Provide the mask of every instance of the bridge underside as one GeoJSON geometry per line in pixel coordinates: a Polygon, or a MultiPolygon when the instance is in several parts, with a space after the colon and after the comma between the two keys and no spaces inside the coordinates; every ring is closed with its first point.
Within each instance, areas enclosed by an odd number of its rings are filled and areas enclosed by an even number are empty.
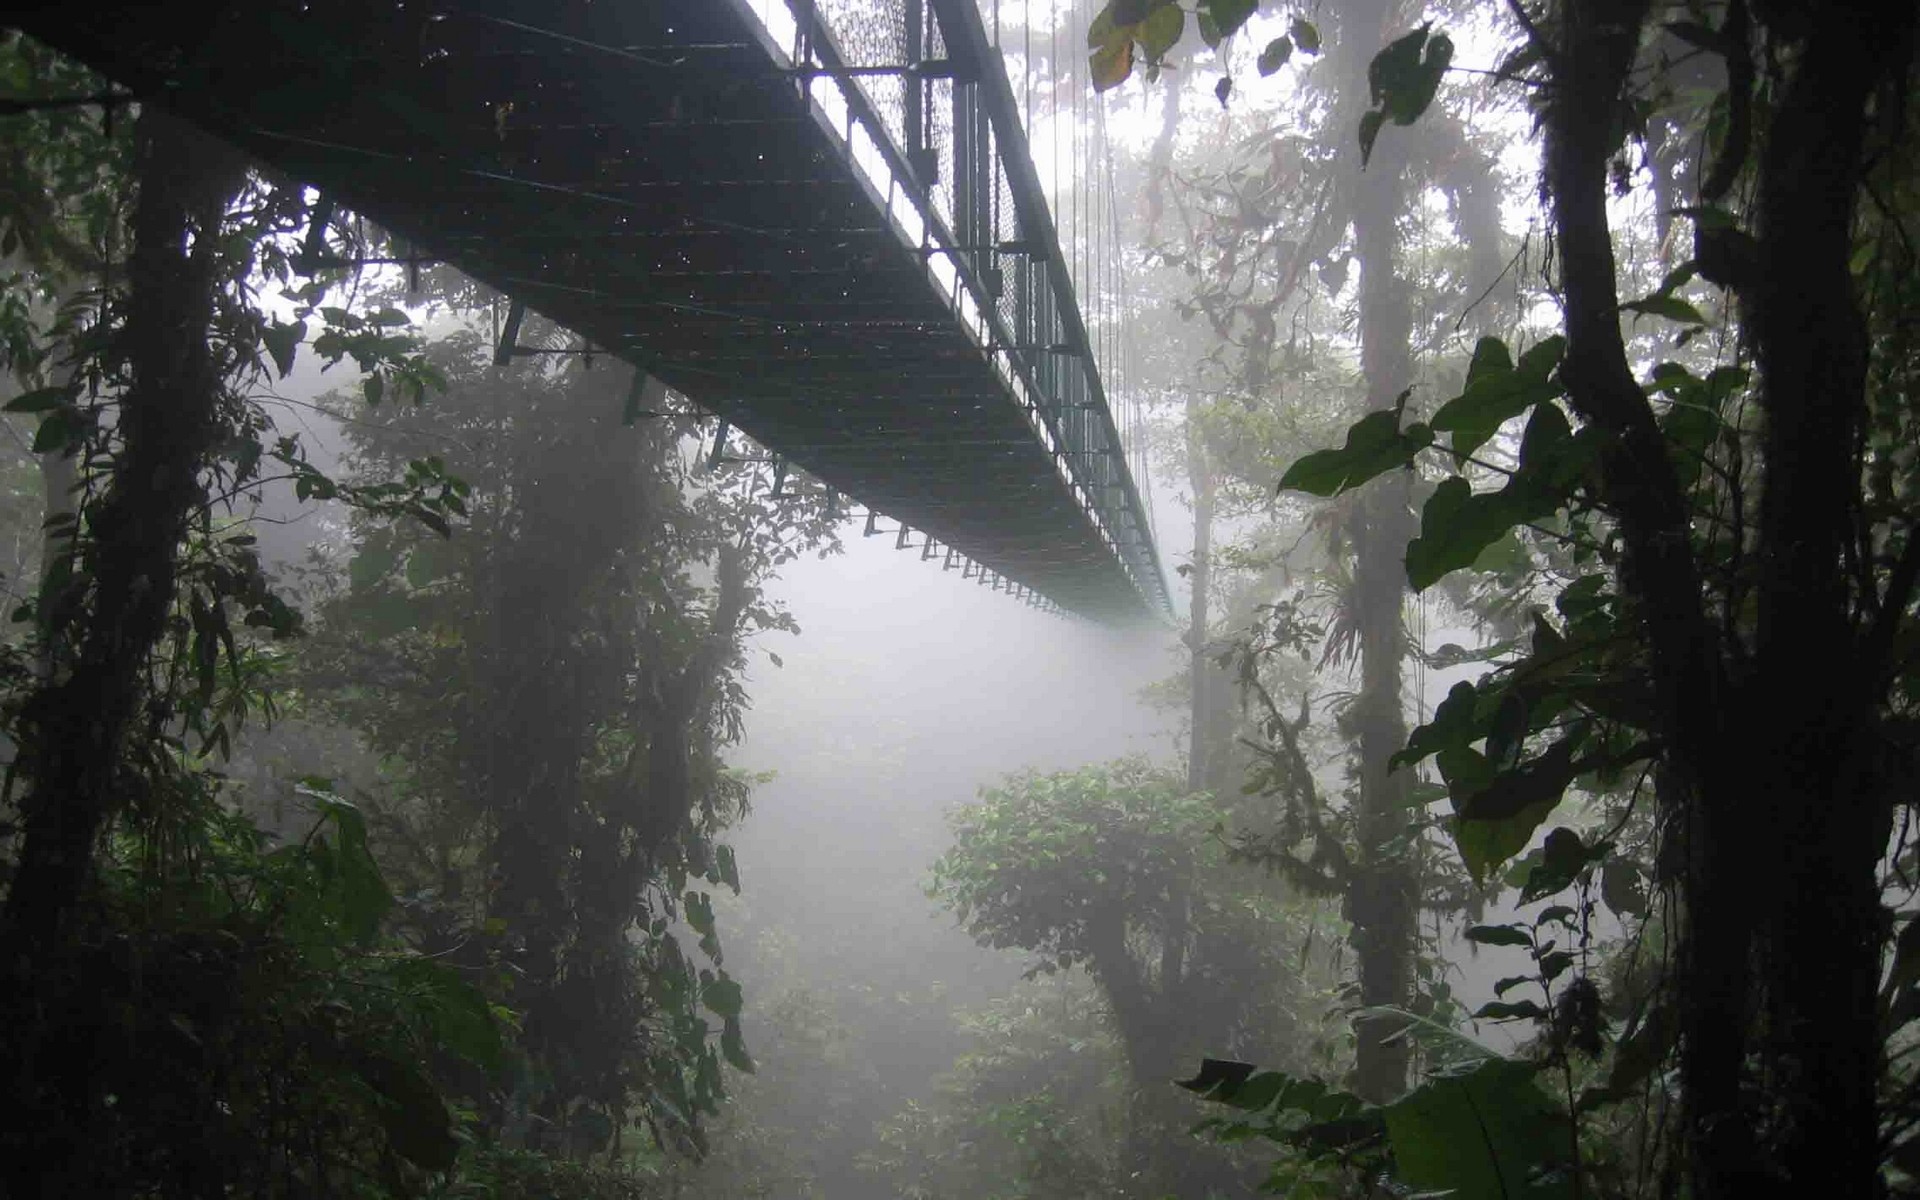
{"type": "Polygon", "coordinates": [[[886,204],[774,54],[757,22],[731,0],[561,0],[444,5],[397,0],[79,1],[28,7],[4,20],[93,66],[148,101],[161,101],[288,176],[315,186],[420,248],[640,366],[835,488],[1071,610],[1102,621],[1158,616],[1165,602],[1157,574],[1144,596],[989,357],[886,213],[886,204]]]}

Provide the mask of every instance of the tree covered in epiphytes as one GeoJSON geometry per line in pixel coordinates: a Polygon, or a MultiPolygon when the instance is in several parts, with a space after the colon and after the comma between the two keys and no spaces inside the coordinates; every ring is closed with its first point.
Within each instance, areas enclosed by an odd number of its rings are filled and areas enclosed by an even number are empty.
{"type": "Polygon", "coordinates": [[[1082,969],[1095,981],[1113,1023],[1132,1084],[1124,1169],[1145,1195],[1171,1187],[1231,1186],[1239,1175],[1232,1161],[1182,1146],[1175,1135],[1192,1119],[1169,1086],[1206,1049],[1255,1053],[1310,1065],[1323,1042],[1318,1004],[1326,998],[1309,986],[1296,958],[1317,915],[1257,873],[1227,863],[1227,846],[1215,835],[1231,806],[1185,788],[1182,778],[1139,759],[1062,773],[1026,773],[984,791],[980,802],[953,814],[954,845],[935,865],[930,888],[984,946],[1027,950],[1040,972],[1082,969]]]}
{"type": "MultiPolygon", "coordinates": [[[[105,96],[104,84],[25,41],[0,41],[0,74],[12,108],[3,137],[9,177],[0,223],[8,280],[1,312],[11,417],[46,479],[45,506],[21,505],[35,578],[8,581],[15,596],[0,705],[11,756],[6,780],[0,950],[5,1010],[0,1050],[12,1117],[5,1125],[5,1190],[20,1195],[306,1194],[371,1186],[402,1190],[451,1165],[459,1145],[447,1097],[427,1066],[436,1057],[486,1071],[500,1061],[494,1014],[461,978],[394,939],[384,923],[393,901],[368,850],[363,817],[316,779],[303,785],[310,816],[292,841],[276,846],[227,804],[220,767],[242,727],[272,713],[272,680],[301,619],[269,581],[234,504],[276,475],[333,487],[268,421],[256,395],[275,354],[260,289],[281,289],[307,314],[330,287],[291,279],[283,236],[304,218],[304,196],[253,175],[241,160],[156,110],[70,103],[71,95],[105,96]]],[[[370,339],[366,316],[337,309],[311,352],[337,360],[352,354],[403,394],[432,386],[415,340],[395,325],[370,339]]],[[[403,481],[334,490],[351,504],[444,525],[460,508],[453,482],[426,465],[403,481]]]]}
{"type": "MultiPolygon", "coordinates": [[[[1914,938],[1897,902],[1912,765],[1909,641],[1920,552],[1911,536],[1912,102],[1916,19],[1798,3],[1509,4],[1504,58],[1484,68],[1523,93],[1536,121],[1558,329],[1539,320],[1525,353],[1491,336],[1479,342],[1463,385],[1423,422],[1401,405],[1378,405],[1336,448],[1301,458],[1282,484],[1321,495],[1398,485],[1412,465],[1437,478],[1403,562],[1409,585],[1426,590],[1510,540],[1565,585],[1537,592],[1529,643],[1482,681],[1459,684],[1398,760],[1436,763],[1452,795],[1456,844],[1468,868],[1484,878],[1526,846],[1577,782],[1640,765],[1658,818],[1660,917],[1676,948],[1650,1004],[1609,1053],[1611,1077],[1574,1110],[1640,1094],[1674,1106],[1669,1138],[1642,1167],[1708,1197],[1837,1185],[1852,1195],[1911,1188],[1913,1077],[1896,1051],[1911,1013],[1914,938]],[[1648,280],[1623,257],[1621,213],[1642,188],[1656,204],[1664,271],[1648,280]]],[[[1407,21],[1372,60],[1351,152],[1380,164],[1450,78],[1455,46],[1439,28],[1407,21]]],[[[1557,904],[1531,926],[1481,930],[1480,940],[1525,942],[1559,997],[1539,1018],[1554,1042],[1595,1023],[1599,983],[1540,930],[1580,911],[1557,904]]],[[[1545,850],[1574,886],[1602,863],[1610,847],[1556,830],[1545,850]]],[[[1171,48],[1147,3],[1114,33],[1117,60],[1171,48]]],[[[1558,1169],[1581,1186],[1578,1138],[1558,1169]]],[[[1256,7],[1232,4],[1237,27],[1256,7]]]]}
{"type": "Polygon", "coordinates": [[[646,1125],[676,1149],[698,1149],[700,1119],[721,1097],[720,1060],[751,1069],[740,1031],[740,988],[722,969],[709,887],[740,885],[732,854],[715,836],[745,810],[748,782],[726,768],[720,752],[739,735],[744,641],[757,631],[791,625],[759,592],[770,570],[830,536],[829,498],[815,486],[795,482],[784,505],[764,502],[765,466],[747,463],[707,472],[688,439],[698,422],[631,367],[574,353],[500,370],[480,336],[459,332],[433,348],[450,388],[430,406],[381,409],[349,426],[354,471],[376,479],[413,456],[432,455],[466,483],[468,518],[455,538],[370,522],[356,527],[344,588],[321,606],[323,624],[300,676],[310,700],[361,733],[383,759],[394,794],[373,809],[395,872],[433,897],[415,912],[428,943],[492,961],[503,970],[500,1000],[520,1013],[516,1043],[528,1059],[499,1116],[528,1144],[602,1148],[627,1120],[646,1125]],[[668,927],[684,920],[701,950],[691,954],[668,927]]]}
{"type": "MultiPolygon", "coordinates": [[[[1401,13],[1390,3],[1284,15],[1257,61],[1258,74],[1287,82],[1287,98],[1277,110],[1246,88],[1221,87],[1193,119],[1227,132],[1174,156],[1179,88],[1170,84],[1149,180],[1158,239],[1151,256],[1183,277],[1179,314],[1205,324],[1214,338],[1189,384],[1189,442],[1212,469],[1195,473],[1196,514],[1211,513],[1217,495],[1237,495],[1235,533],[1206,561],[1210,538],[1196,537],[1195,598],[1219,575],[1244,581],[1204,653],[1234,666],[1254,720],[1241,726],[1240,768],[1273,798],[1272,810],[1245,842],[1248,851],[1310,889],[1342,897],[1355,949],[1356,1081],[1361,1093],[1382,1100],[1406,1088],[1409,1047],[1387,1009],[1430,1006],[1449,989],[1420,929],[1422,912],[1458,892],[1432,870],[1431,821],[1414,802],[1414,774],[1391,763],[1405,739],[1412,668],[1424,650],[1410,634],[1400,559],[1411,532],[1415,481],[1307,510],[1272,489],[1286,463],[1330,433],[1328,419],[1389,404],[1453,370],[1471,341],[1454,318],[1476,310],[1503,262],[1492,155],[1465,120],[1447,115],[1433,137],[1386,142],[1367,172],[1351,152],[1352,128],[1366,108],[1368,60],[1401,13]],[[1326,755],[1300,751],[1319,698],[1331,702],[1339,740],[1348,743],[1350,787],[1324,787],[1314,778],[1326,755]],[[1271,651],[1315,625],[1322,672],[1284,670],[1271,651]],[[1452,238],[1431,235],[1409,219],[1427,194],[1444,200],[1452,238]]],[[[1151,55],[1165,54],[1186,23],[1159,16],[1130,25],[1111,7],[1112,21],[1095,29],[1095,54],[1128,43],[1151,55]]],[[[1202,5],[1196,41],[1222,43],[1219,14],[1202,5]]]]}

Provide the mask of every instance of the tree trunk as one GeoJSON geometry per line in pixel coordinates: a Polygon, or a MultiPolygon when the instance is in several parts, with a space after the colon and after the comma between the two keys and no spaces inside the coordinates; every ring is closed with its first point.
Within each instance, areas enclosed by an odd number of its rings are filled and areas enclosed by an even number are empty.
{"type": "Polygon", "coordinates": [[[119,805],[123,746],[144,698],[143,670],[161,637],[174,595],[178,548],[204,498],[200,473],[221,431],[217,413],[222,389],[209,339],[222,264],[216,229],[241,179],[238,162],[170,118],[150,109],[141,119],[127,324],[122,335],[130,377],[117,424],[122,447],[106,496],[90,517],[84,569],[91,575],[91,609],[58,615],[74,660],[71,671],[39,688],[24,706],[22,772],[26,780],[20,860],[3,916],[8,949],[29,959],[57,943],[91,879],[95,842],[119,805]]]}
{"type": "MultiPolygon", "coordinates": [[[[1415,911],[1412,846],[1407,836],[1407,775],[1388,766],[1408,739],[1403,703],[1405,548],[1412,534],[1410,473],[1396,472],[1367,489],[1352,527],[1355,559],[1352,604],[1359,635],[1362,680],[1354,711],[1360,754],[1360,789],[1354,881],[1347,897],[1357,951],[1361,1004],[1367,1008],[1404,1007],[1410,1000],[1415,911]]],[[[1411,315],[1406,283],[1399,277],[1396,223],[1406,206],[1407,136],[1396,129],[1381,138],[1354,191],[1354,241],[1361,274],[1359,288],[1361,360],[1369,412],[1392,407],[1412,382],[1411,315]]],[[[1406,1090],[1409,1057],[1398,1019],[1369,1016],[1356,1020],[1356,1093],[1374,1102],[1386,1102],[1406,1090]]],[[[1370,55],[1389,41],[1394,7],[1390,0],[1374,0],[1345,10],[1338,51],[1347,95],[1362,94],[1370,55]]]]}
{"type": "Polygon", "coordinates": [[[1760,370],[1767,475],[1759,515],[1758,621],[1752,694],[1767,697],[1753,726],[1769,767],[1738,817],[1770,832],[1774,886],[1761,893],[1779,902],[1762,910],[1773,1089],[1784,1105],[1777,1153],[1789,1190],[1867,1196],[1877,1187],[1878,1138],[1876,1097],[1883,1061],[1876,1003],[1884,935],[1878,869],[1890,838],[1890,807],[1872,727],[1880,664],[1862,661],[1852,622],[1848,559],[1854,554],[1860,431],[1866,416],[1867,338],[1850,276],[1855,210],[1866,170],[1869,104],[1880,81],[1897,76],[1911,53],[1915,11],[1885,22],[1864,12],[1844,14],[1806,3],[1766,7],[1777,41],[1797,40],[1800,54],[1773,113],[1757,180],[1758,273],[1745,293],[1746,327],[1760,370]]]}
{"type": "Polygon", "coordinates": [[[1188,789],[1195,792],[1207,790],[1215,774],[1212,761],[1218,751],[1216,697],[1207,653],[1211,635],[1210,607],[1212,538],[1217,489],[1198,424],[1199,402],[1189,397],[1186,415],[1189,483],[1193,494],[1193,548],[1190,575],[1190,602],[1187,641],[1189,651],[1190,717],[1188,789]]]}
{"type": "MultiPolygon", "coordinates": [[[[1545,155],[1570,340],[1561,373],[1575,411],[1606,434],[1601,489],[1628,548],[1621,580],[1643,615],[1670,781],[1661,787],[1670,838],[1681,838],[1680,1067],[1687,1174],[1701,1200],[1763,1194],[1873,1195],[1878,1190],[1876,1090],[1883,1064],[1875,1001],[1884,931],[1876,869],[1888,845],[1887,781],[1879,775],[1872,735],[1882,664],[1854,624],[1853,610],[1876,607],[1849,579],[1859,481],[1857,433],[1865,412],[1866,346],[1849,273],[1854,209],[1863,179],[1870,98],[1911,56],[1915,12],[1892,22],[1790,2],[1764,5],[1770,60],[1781,74],[1757,179],[1759,236],[1745,272],[1722,272],[1741,295],[1744,331],[1760,369],[1766,471],[1753,559],[1758,564],[1751,655],[1728,658],[1704,608],[1686,506],[1619,334],[1615,268],[1606,215],[1610,162],[1620,143],[1616,119],[1647,15],[1647,4],[1569,0],[1560,7],[1545,155]]],[[[1897,622],[1910,596],[1875,622],[1897,622]]]]}
{"type": "Polygon", "coordinates": [[[80,562],[87,593],[70,592],[48,621],[66,656],[25,701],[17,769],[24,784],[19,858],[0,920],[0,946],[7,997],[5,1044],[10,1100],[32,1116],[17,1125],[41,1140],[11,1165],[40,1192],[63,1195],[61,1179],[81,1177],[94,1103],[88,1040],[95,1032],[70,1028],[72,961],[83,949],[80,916],[94,880],[97,845],[113,817],[131,802],[138,780],[125,770],[129,740],[138,737],[148,697],[146,673],[174,603],[179,549],[205,497],[200,474],[223,429],[219,418],[222,384],[210,340],[224,264],[218,231],[227,204],[243,180],[242,166],[230,154],[154,109],[144,111],[136,138],[138,192],[121,349],[129,381],[117,417],[120,448],[104,498],[90,513],[80,562]]]}

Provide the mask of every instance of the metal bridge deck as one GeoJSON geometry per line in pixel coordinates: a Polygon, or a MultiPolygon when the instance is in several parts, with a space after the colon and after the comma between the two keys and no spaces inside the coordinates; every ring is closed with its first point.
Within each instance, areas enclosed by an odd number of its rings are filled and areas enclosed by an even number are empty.
{"type": "MultiPolygon", "coordinates": [[[[26,6],[1,18],[230,140],[261,160],[646,370],[830,485],[1068,609],[1103,621],[1161,615],[1168,601],[1145,521],[1095,377],[1063,390],[1059,358],[1093,375],[1078,314],[1039,312],[1058,293],[1060,253],[1035,251],[1045,219],[1022,221],[1022,243],[975,244],[1009,227],[1005,218],[946,233],[951,254],[924,230],[917,245],[897,215],[912,183],[882,188],[856,165],[848,135],[815,99],[835,60],[776,45],[742,0],[254,0],[101,0],[26,6]],[[969,313],[934,276],[941,255],[956,261],[980,301],[969,313]]],[[[969,67],[949,28],[946,70],[964,78],[969,67]]],[[[882,155],[911,162],[907,149],[889,144],[882,155]]],[[[985,134],[987,117],[960,119],[985,134]]]]}

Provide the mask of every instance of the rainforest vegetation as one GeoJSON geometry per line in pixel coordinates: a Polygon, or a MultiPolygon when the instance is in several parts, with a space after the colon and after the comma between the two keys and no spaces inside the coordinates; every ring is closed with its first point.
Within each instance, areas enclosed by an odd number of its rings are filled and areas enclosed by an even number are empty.
{"type": "Polygon", "coordinates": [[[1034,612],[866,539],[876,521],[647,374],[195,127],[0,21],[0,1087],[0,1196],[1017,1200],[1454,1197],[1458,1199],[1920,1195],[1920,851],[1912,834],[1920,778],[1920,8],[1763,0],[979,0],[1014,86],[1058,100],[1033,156],[1058,155],[1061,112],[1097,112],[1117,218],[1101,249],[1124,282],[1142,465],[1181,612],[1176,627],[1094,631],[1034,612]]]}

